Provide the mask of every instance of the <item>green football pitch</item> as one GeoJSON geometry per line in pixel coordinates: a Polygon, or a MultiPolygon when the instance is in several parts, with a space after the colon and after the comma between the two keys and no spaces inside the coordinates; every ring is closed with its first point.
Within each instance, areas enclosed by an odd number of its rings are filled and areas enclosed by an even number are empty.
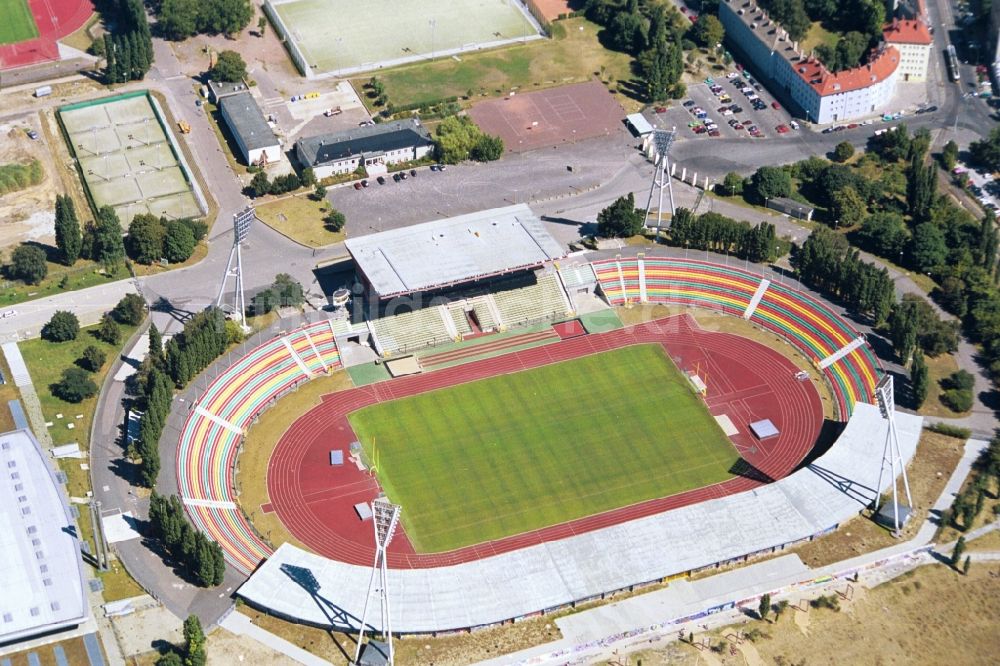
{"type": "Polygon", "coordinates": [[[26,0],[0,0],[0,45],[14,43],[38,37],[38,30],[26,0]]]}
{"type": "Polygon", "coordinates": [[[348,417],[369,459],[376,464],[379,481],[390,500],[403,506],[401,516],[408,538],[419,552],[440,552],[524,532],[727,480],[738,456],[734,447],[659,344],[632,346],[520,372],[494,377],[366,407],[348,417]]]}

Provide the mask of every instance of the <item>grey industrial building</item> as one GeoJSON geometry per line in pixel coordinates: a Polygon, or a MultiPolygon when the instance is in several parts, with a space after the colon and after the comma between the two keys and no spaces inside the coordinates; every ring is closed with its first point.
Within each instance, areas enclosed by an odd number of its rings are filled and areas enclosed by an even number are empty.
{"type": "Polygon", "coordinates": [[[320,179],[334,175],[352,173],[363,165],[370,177],[386,173],[387,165],[418,160],[430,154],[434,144],[429,132],[415,119],[406,119],[386,123],[359,127],[340,132],[314,136],[300,139],[295,145],[295,154],[302,167],[311,167],[316,177],[320,179]]]}

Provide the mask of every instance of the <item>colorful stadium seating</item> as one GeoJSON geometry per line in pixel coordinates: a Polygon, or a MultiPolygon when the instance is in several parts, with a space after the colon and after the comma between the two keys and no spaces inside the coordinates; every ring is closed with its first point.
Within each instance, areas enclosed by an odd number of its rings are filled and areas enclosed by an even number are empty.
{"type": "MultiPolygon", "coordinates": [[[[737,268],[695,260],[672,258],[644,257],[601,260],[592,263],[602,290],[611,304],[620,305],[642,301],[644,286],[646,302],[703,307],[742,317],[762,281],[760,276],[737,268]]],[[[781,284],[771,282],[748,320],[777,334],[789,341],[816,366],[855,340],[860,334],[829,307],[808,295],[781,284]]],[[[867,343],[862,345],[821,370],[830,381],[842,418],[847,419],[858,401],[871,402],[874,387],[883,371],[867,343]]]]}
{"type": "Polygon", "coordinates": [[[195,525],[222,546],[228,561],[244,573],[249,573],[271,552],[269,547],[255,534],[235,502],[234,483],[234,464],[242,436],[253,420],[270,402],[288,388],[317,374],[339,369],[341,364],[331,322],[323,320],[270,339],[250,351],[214,380],[192,408],[181,432],[177,458],[177,476],[182,498],[195,525]]]}

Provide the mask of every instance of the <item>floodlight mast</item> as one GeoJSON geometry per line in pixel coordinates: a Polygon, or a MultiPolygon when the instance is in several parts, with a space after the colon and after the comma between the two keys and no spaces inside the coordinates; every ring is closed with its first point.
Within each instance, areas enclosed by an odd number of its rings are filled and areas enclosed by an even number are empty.
{"type": "Polygon", "coordinates": [[[897,464],[900,470],[907,503],[907,507],[912,507],[912,499],[905,467],[899,448],[899,444],[895,421],[894,398],[894,382],[892,374],[885,374],[878,382],[874,391],[876,400],[882,416],[888,423],[878,483],[876,487],[875,509],[877,513],[881,503],[881,485],[886,466],[887,458],[890,466],[893,509],[893,519],[894,535],[898,536],[900,532],[898,485],[897,480],[897,464]]]}
{"type": "Polygon", "coordinates": [[[234,309],[238,311],[240,323],[243,329],[247,331],[246,316],[246,309],[243,278],[241,245],[247,239],[252,221],[256,218],[255,211],[251,205],[240,212],[233,215],[234,238],[233,245],[217,298],[216,307],[222,307],[223,298],[228,280],[231,275],[235,276],[234,309]]]}
{"type": "Polygon", "coordinates": [[[387,645],[387,662],[389,666],[394,666],[394,659],[388,590],[388,572],[386,550],[394,535],[399,519],[400,507],[391,503],[384,497],[378,497],[372,503],[372,507],[375,535],[376,552],[364,605],[355,656],[352,664],[359,664],[367,620],[368,607],[375,581],[376,571],[379,575],[379,594],[382,633],[387,645]]]}
{"type": "Polygon", "coordinates": [[[656,227],[656,236],[658,241],[662,217],[664,187],[668,191],[671,219],[675,216],[675,206],[671,178],[669,171],[669,153],[676,136],[676,126],[670,130],[658,129],[653,130],[652,140],[654,152],[654,170],[644,215],[644,227],[649,215],[654,189],[658,188],[658,201],[656,227]]]}

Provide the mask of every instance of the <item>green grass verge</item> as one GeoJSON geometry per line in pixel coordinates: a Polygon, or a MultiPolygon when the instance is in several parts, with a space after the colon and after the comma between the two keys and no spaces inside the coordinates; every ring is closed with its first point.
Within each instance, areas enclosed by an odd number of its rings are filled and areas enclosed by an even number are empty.
{"type": "MultiPolygon", "coordinates": [[[[100,387],[108,371],[120,352],[120,345],[110,345],[98,339],[94,334],[98,326],[82,328],[75,340],[61,343],[50,342],[39,338],[21,342],[19,346],[41,404],[43,414],[47,422],[52,422],[49,432],[55,445],[78,442],[83,450],[89,449],[89,435],[97,400],[96,396],[75,404],[64,401],[53,394],[50,387],[59,380],[64,369],[71,367],[81,358],[85,347],[92,345],[106,352],[107,359],[99,372],[91,374],[93,381],[100,387]]],[[[84,470],[79,483],[75,482],[75,473],[70,475],[69,494],[77,495],[89,489],[89,478],[84,470]]],[[[126,340],[135,332],[135,327],[122,326],[122,341],[126,340]]],[[[79,460],[67,460],[67,473],[74,467],[79,471],[79,460]]]]}
{"type": "Polygon", "coordinates": [[[726,480],[738,455],[701,401],[658,344],[634,346],[479,381],[368,407],[351,414],[349,419],[370,460],[377,462],[379,480],[391,500],[402,505],[402,519],[412,545],[422,552],[439,552],[516,534],[726,480]]]}
{"type": "MultiPolygon", "coordinates": [[[[376,74],[384,83],[389,99],[397,106],[441,100],[453,96],[462,97],[472,91],[473,98],[502,95],[515,88],[525,92],[535,89],[588,81],[597,76],[609,81],[628,80],[632,79],[630,55],[606,50],[596,38],[601,27],[581,17],[553,23],[554,37],[485,52],[460,54],[456,59],[450,58],[381,70],[376,74]]],[[[355,88],[360,91],[370,78],[370,74],[354,81],[355,88]]],[[[372,102],[362,95],[367,105],[372,102]]]]}
{"type": "Polygon", "coordinates": [[[40,35],[26,0],[0,0],[0,44],[9,44],[35,38],[40,35]]]}
{"type": "MultiPolygon", "coordinates": [[[[107,275],[99,265],[87,260],[79,260],[73,268],[47,260],[48,274],[39,285],[30,285],[15,281],[4,280],[0,285],[0,306],[8,306],[69,291],[84,289],[129,277],[128,269],[121,265],[113,275],[107,275]]],[[[54,249],[47,248],[51,254],[54,249]]]]}
{"type": "Polygon", "coordinates": [[[580,315],[578,318],[588,333],[600,333],[618,329],[624,327],[621,320],[613,309],[604,309],[580,315]]]}

